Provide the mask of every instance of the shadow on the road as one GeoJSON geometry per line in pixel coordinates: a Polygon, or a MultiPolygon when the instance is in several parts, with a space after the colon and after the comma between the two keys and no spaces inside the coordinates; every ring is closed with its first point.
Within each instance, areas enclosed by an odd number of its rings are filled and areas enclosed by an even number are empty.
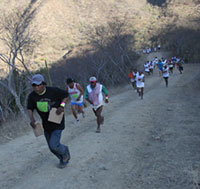
{"type": "Polygon", "coordinates": [[[164,5],[165,5],[166,1],[167,0],[148,0],[146,1],[154,6],[158,6],[160,7],[164,5]]]}

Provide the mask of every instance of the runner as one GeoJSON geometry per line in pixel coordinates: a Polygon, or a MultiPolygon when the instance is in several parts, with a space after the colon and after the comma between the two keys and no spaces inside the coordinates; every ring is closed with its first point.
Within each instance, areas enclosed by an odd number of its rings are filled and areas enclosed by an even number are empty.
{"type": "Polygon", "coordinates": [[[153,61],[154,67],[155,68],[157,66],[158,62],[158,58],[156,56],[153,61]]]}
{"type": "Polygon", "coordinates": [[[133,73],[134,83],[133,81],[135,91],[137,92],[136,79],[137,69],[134,69],[132,73],[133,73]]]}
{"type": "Polygon", "coordinates": [[[147,63],[146,61],[144,65],[145,73],[147,73],[149,76],[150,74],[149,65],[149,61],[147,61],[147,63]]]}
{"type": "Polygon", "coordinates": [[[33,91],[29,94],[28,98],[27,107],[30,120],[30,124],[33,129],[37,128],[36,127],[36,122],[34,116],[34,110],[36,110],[42,120],[42,124],[44,129],[44,134],[49,148],[52,153],[60,160],[59,167],[60,168],[64,168],[68,163],[70,159],[70,155],[69,150],[67,146],[60,143],[62,132],[64,130],[65,126],[64,115],[61,122],[62,123],[55,123],[51,121],[48,120],[50,111],[52,108],[56,108],[56,114],[59,115],[63,112],[64,112],[64,108],[68,95],[69,94],[65,91],[55,87],[47,87],[43,76],[39,74],[35,74],[32,78],[32,83],[33,91]]]}
{"type": "Polygon", "coordinates": [[[133,87],[135,89],[134,83],[135,79],[133,74],[133,70],[131,68],[130,71],[128,75],[128,76],[133,87]]]}
{"type": "Polygon", "coordinates": [[[173,56],[171,60],[172,60],[173,65],[174,69],[177,62],[177,60],[175,56],[173,56]]]}
{"type": "Polygon", "coordinates": [[[180,73],[181,75],[183,72],[183,67],[184,61],[180,59],[177,63],[177,66],[180,73]]]}
{"type": "Polygon", "coordinates": [[[167,59],[164,59],[163,57],[163,64],[166,65],[167,65],[167,61],[168,63],[167,59]]]}
{"type": "Polygon", "coordinates": [[[169,64],[169,70],[171,74],[173,74],[173,70],[174,66],[172,60],[169,60],[168,66],[169,64]]]}
{"type": "Polygon", "coordinates": [[[69,93],[71,101],[71,108],[73,115],[74,116],[76,120],[75,122],[78,123],[79,121],[78,117],[77,112],[80,113],[82,113],[82,116],[85,117],[85,114],[83,110],[83,95],[84,91],[80,85],[81,84],[75,83],[73,79],[69,78],[67,78],[66,82],[67,84],[66,91],[69,93]]]}
{"type": "Polygon", "coordinates": [[[103,109],[103,92],[105,95],[105,102],[108,103],[108,92],[107,90],[102,84],[98,83],[96,77],[92,76],[94,77],[90,77],[89,81],[90,83],[86,88],[84,94],[85,99],[92,105],[92,108],[94,113],[97,118],[97,128],[96,132],[99,133],[101,132],[100,125],[102,125],[104,122],[104,118],[101,114],[103,109]]]}
{"type": "Polygon", "coordinates": [[[169,73],[169,69],[167,65],[164,65],[163,67],[162,74],[163,72],[163,77],[165,81],[166,85],[166,87],[168,87],[168,83],[169,73]]]}
{"type": "Polygon", "coordinates": [[[144,87],[145,77],[143,73],[144,72],[140,70],[137,74],[136,77],[137,93],[138,91],[139,97],[140,95],[142,100],[143,99],[144,87]]]}
{"type": "Polygon", "coordinates": [[[158,65],[159,72],[160,77],[162,74],[163,65],[164,65],[162,61],[159,59],[158,62],[157,67],[158,65]]]}
{"type": "Polygon", "coordinates": [[[149,70],[151,74],[153,74],[154,64],[152,60],[149,65],[149,70]]]}

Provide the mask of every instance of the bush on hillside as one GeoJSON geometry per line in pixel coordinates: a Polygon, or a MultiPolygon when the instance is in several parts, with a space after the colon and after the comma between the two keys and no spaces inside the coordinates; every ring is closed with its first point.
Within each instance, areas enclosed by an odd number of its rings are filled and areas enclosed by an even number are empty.
{"type": "MultiPolygon", "coordinates": [[[[163,46],[169,50],[175,55],[184,58],[186,62],[195,63],[196,63],[200,62],[200,53],[199,55],[200,47],[200,37],[199,39],[200,34],[200,30],[198,29],[182,28],[184,27],[177,28],[173,26],[175,25],[169,25],[169,26],[160,32],[158,36],[156,36],[157,39],[161,41],[162,46],[163,46]]],[[[155,40],[155,36],[153,39],[155,40]]]]}

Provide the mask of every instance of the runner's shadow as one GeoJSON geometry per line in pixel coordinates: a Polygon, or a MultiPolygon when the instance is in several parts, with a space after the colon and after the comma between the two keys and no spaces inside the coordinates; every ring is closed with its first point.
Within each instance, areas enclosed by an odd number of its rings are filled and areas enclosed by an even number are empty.
{"type": "Polygon", "coordinates": [[[148,0],[146,1],[154,6],[159,6],[159,7],[163,6],[166,2],[166,0],[148,0]]]}

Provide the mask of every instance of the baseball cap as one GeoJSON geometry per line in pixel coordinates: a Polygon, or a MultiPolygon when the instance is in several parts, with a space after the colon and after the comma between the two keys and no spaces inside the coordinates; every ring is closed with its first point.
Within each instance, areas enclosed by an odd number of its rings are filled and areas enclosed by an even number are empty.
{"type": "Polygon", "coordinates": [[[92,82],[96,82],[97,81],[96,77],[92,76],[93,77],[90,77],[89,81],[92,82]]]}
{"type": "Polygon", "coordinates": [[[40,74],[35,74],[32,78],[32,84],[39,85],[43,82],[44,82],[44,77],[40,74]]]}

